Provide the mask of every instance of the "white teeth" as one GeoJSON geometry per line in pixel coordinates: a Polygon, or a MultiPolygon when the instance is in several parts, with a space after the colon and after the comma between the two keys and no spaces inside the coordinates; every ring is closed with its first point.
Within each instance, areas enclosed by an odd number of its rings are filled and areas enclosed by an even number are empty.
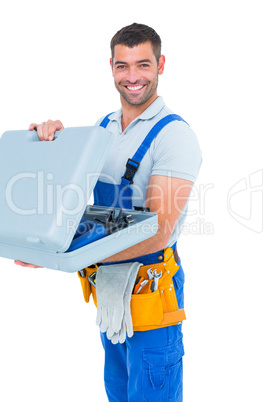
{"type": "Polygon", "coordinates": [[[131,87],[127,86],[127,87],[129,90],[134,91],[141,89],[143,86],[143,85],[139,86],[131,87]]]}

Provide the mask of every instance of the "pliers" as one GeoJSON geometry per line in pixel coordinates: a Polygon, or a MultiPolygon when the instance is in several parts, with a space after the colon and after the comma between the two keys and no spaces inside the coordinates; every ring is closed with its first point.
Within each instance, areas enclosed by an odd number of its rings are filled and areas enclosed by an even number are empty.
{"type": "Polygon", "coordinates": [[[141,290],[148,282],[148,280],[144,279],[145,278],[141,276],[141,277],[138,278],[136,282],[134,287],[133,294],[138,294],[141,290]]]}

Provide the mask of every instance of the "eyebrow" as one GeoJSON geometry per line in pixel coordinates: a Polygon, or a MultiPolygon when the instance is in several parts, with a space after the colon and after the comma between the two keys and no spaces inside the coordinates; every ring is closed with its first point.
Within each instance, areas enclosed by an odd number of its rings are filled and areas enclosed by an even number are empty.
{"type": "Polygon", "coordinates": [[[137,63],[152,63],[150,59],[143,59],[145,60],[141,60],[137,63]]]}
{"type": "MultiPolygon", "coordinates": [[[[149,59],[142,59],[144,60],[140,60],[136,63],[138,64],[143,63],[150,63],[151,65],[152,61],[149,59]]],[[[113,64],[117,65],[120,64],[127,65],[128,63],[121,61],[117,61],[113,64]]]]}

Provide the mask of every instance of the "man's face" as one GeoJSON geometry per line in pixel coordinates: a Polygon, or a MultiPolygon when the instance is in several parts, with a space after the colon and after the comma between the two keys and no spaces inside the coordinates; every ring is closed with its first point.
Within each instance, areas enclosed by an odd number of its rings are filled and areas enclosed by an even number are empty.
{"type": "Polygon", "coordinates": [[[161,56],[158,65],[150,42],[147,42],[131,48],[124,45],[116,45],[114,49],[114,58],[110,60],[114,79],[115,85],[121,96],[121,100],[126,102],[130,105],[141,105],[150,100],[153,101],[157,96],[158,75],[162,74],[164,70],[165,59],[163,55],[161,56]]]}

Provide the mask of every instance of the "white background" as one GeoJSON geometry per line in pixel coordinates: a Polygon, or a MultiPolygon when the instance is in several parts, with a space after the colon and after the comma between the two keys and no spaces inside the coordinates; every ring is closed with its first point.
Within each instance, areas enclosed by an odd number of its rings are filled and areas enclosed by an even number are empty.
{"type": "MultiPolygon", "coordinates": [[[[41,122],[48,119],[61,119],[65,126],[93,125],[97,118],[120,107],[119,98],[114,88],[109,65],[109,42],[114,33],[125,25],[138,21],[153,26],[162,38],[163,52],[166,56],[166,71],[160,79],[159,91],[168,106],[186,119],[197,134],[203,153],[203,163],[190,207],[188,225],[179,242],[179,250],[186,275],[185,296],[187,319],[184,325],[185,356],[184,361],[184,401],[229,402],[268,402],[267,377],[267,223],[266,219],[267,189],[264,184],[267,180],[267,86],[267,8],[264,1],[214,0],[109,2],[11,0],[0,5],[0,134],[10,129],[26,129],[31,122],[41,122]]],[[[84,303],[77,275],[43,269],[35,270],[15,266],[12,260],[0,259],[0,400],[6,402],[22,401],[107,401],[103,384],[103,353],[95,320],[95,307],[84,303]]]]}

